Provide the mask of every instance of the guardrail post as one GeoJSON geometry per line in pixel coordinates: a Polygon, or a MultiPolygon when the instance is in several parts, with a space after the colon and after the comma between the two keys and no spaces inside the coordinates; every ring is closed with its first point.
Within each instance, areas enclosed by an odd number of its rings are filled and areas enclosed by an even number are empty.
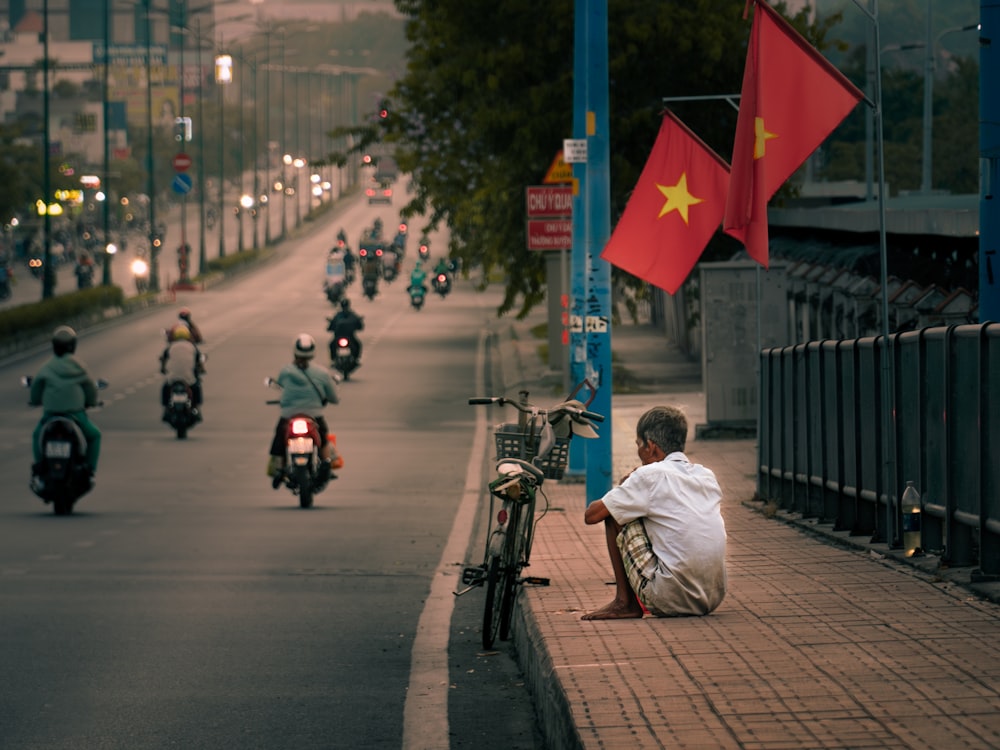
{"type": "Polygon", "coordinates": [[[980,492],[979,546],[980,552],[979,570],[973,571],[972,578],[977,581],[1000,581],[1000,463],[996,459],[1000,449],[1000,396],[995,387],[1000,381],[1000,324],[989,323],[982,326],[980,363],[981,437],[979,446],[980,492]]]}
{"type": "Polygon", "coordinates": [[[946,544],[947,562],[952,565],[967,566],[977,562],[974,536],[980,520],[980,479],[978,470],[980,429],[980,351],[981,341],[979,325],[963,325],[949,329],[948,404],[948,452],[950,456],[948,482],[950,515],[949,532],[946,544]]]}

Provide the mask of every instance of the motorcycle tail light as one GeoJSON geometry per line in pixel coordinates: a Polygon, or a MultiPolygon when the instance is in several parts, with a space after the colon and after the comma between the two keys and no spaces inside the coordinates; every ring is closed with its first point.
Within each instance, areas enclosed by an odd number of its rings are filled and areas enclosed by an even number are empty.
{"type": "Polygon", "coordinates": [[[347,347],[348,345],[348,339],[343,337],[342,337],[338,339],[337,344],[340,347],[347,347]]]}
{"type": "Polygon", "coordinates": [[[361,249],[358,254],[362,257],[366,257],[368,253],[367,249],[361,249]]]}
{"type": "Polygon", "coordinates": [[[293,435],[304,435],[308,434],[309,430],[308,422],[304,419],[294,419],[291,426],[293,435]]]}
{"type": "Polygon", "coordinates": [[[376,250],[376,256],[382,256],[383,252],[381,248],[380,248],[376,250]]]}
{"type": "Polygon", "coordinates": [[[444,274],[440,274],[436,277],[439,282],[443,282],[446,280],[446,276],[444,274]]]}
{"type": "Polygon", "coordinates": [[[499,524],[503,525],[507,523],[508,517],[508,513],[506,509],[501,509],[497,514],[497,520],[499,524]]]}

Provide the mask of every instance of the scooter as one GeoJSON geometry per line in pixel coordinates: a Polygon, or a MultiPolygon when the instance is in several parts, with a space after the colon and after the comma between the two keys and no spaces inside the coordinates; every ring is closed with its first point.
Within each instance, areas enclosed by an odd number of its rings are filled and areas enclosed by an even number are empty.
{"type": "Polygon", "coordinates": [[[411,285],[408,289],[411,305],[415,310],[420,310],[424,304],[427,291],[426,286],[422,285],[411,285]]]}
{"type": "Polygon", "coordinates": [[[378,282],[377,277],[371,276],[364,276],[362,284],[363,295],[370,300],[374,299],[378,292],[378,282]]]}
{"type": "Polygon", "coordinates": [[[337,305],[343,297],[345,288],[345,282],[336,281],[338,282],[329,283],[325,284],[325,291],[327,298],[331,304],[337,305]]]}
{"type": "Polygon", "coordinates": [[[435,273],[432,283],[435,291],[444,299],[450,292],[451,286],[451,278],[449,274],[445,272],[435,273]]]}
{"type": "MultiPolygon", "coordinates": [[[[52,503],[55,515],[71,515],[76,502],[93,487],[90,468],[87,459],[87,442],[78,424],[69,415],[53,414],[45,420],[38,438],[41,446],[40,466],[33,478],[31,490],[47,504],[52,503]]],[[[23,376],[22,385],[31,388],[32,376],[23,376]]],[[[104,389],[108,384],[103,380],[97,380],[97,388],[104,389]]]]}
{"type": "Polygon", "coordinates": [[[347,336],[335,336],[330,343],[330,352],[332,365],[334,369],[341,373],[345,381],[350,379],[350,375],[358,366],[358,362],[350,347],[350,342],[347,336]]]}
{"type": "MultiPolygon", "coordinates": [[[[323,441],[327,439],[334,443],[334,436],[320,436],[318,423],[312,416],[305,414],[297,414],[288,419],[285,437],[285,461],[280,474],[274,478],[274,488],[284,484],[293,494],[298,496],[300,508],[312,508],[314,496],[324,489],[330,479],[319,476],[321,461],[319,451],[323,441]]],[[[264,380],[268,387],[280,388],[275,380],[269,377],[264,380]]],[[[280,404],[280,399],[266,400],[267,404],[280,404]]]]}
{"type": "Polygon", "coordinates": [[[425,237],[421,239],[418,251],[418,255],[420,260],[426,261],[429,257],[429,240],[425,237]]]}
{"type": "Polygon", "coordinates": [[[168,384],[168,400],[164,420],[175,430],[178,439],[185,439],[189,429],[202,420],[200,411],[195,408],[192,388],[182,380],[175,380],[168,384]]]}

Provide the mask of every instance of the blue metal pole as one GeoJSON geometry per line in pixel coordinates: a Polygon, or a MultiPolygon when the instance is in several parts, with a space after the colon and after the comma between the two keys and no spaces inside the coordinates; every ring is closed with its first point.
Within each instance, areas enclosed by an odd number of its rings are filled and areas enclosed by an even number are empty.
{"type": "MultiPolygon", "coordinates": [[[[568,351],[571,386],[575,387],[586,378],[586,337],[583,326],[584,306],[587,295],[586,229],[584,191],[587,183],[586,164],[576,162],[572,167],[576,190],[573,197],[572,222],[573,245],[571,257],[570,334],[568,351]]],[[[574,39],[573,138],[582,140],[586,134],[587,88],[588,69],[587,62],[587,0],[575,0],[574,39]]],[[[564,479],[583,479],[586,465],[586,440],[571,441],[568,470],[564,479]]]]}
{"type": "Polygon", "coordinates": [[[589,0],[587,28],[588,70],[588,109],[586,117],[587,157],[586,201],[588,286],[589,290],[584,306],[587,356],[587,379],[597,389],[590,409],[608,417],[597,439],[587,440],[586,495],[588,504],[600,498],[612,487],[612,442],[611,413],[612,401],[610,265],[599,257],[610,236],[609,121],[608,29],[607,0],[589,0]]]}
{"type": "Polygon", "coordinates": [[[1000,240],[1000,209],[996,206],[1000,197],[995,192],[1000,189],[1000,98],[991,95],[1000,79],[1000,4],[995,0],[980,0],[980,145],[981,161],[979,271],[979,322],[1000,321],[1000,254],[996,251],[1000,240]],[[997,37],[998,47],[992,45],[993,37],[997,37]]]}

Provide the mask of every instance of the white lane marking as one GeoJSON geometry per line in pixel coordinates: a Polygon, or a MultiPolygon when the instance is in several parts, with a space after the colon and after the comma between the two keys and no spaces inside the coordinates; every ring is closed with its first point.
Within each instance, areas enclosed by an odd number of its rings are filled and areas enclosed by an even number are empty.
{"type": "MultiPolygon", "coordinates": [[[[418,622],[411,657],[410,678],[404,705],[402,748],[406,750],[449,750],[448,693],[448,649],[451,619],[454,607],[454,594],[461,569],[454,561],[463,559],[470,536],[482,483],[482,460],[486,447],[486,409],[477,409],[476,424],[463,495],[451,531],[432,580],[430,592],[418,622]]],[[[475,384],[483,383],[485,339],[485,331],[480,337],[477,354],[475,384]]]]}

